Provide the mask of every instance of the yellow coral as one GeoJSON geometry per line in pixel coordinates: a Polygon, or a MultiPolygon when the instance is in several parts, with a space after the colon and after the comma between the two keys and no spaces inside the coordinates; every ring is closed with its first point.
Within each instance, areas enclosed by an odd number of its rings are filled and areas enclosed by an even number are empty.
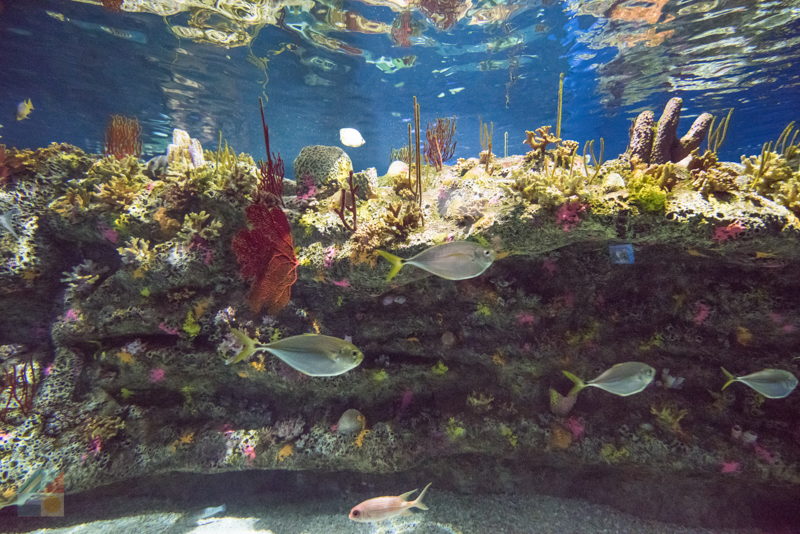
{"type": "Polygon", "coordinates": [[[131,353],[127,351],[122,350],[116,353],[116,357],[117,356],[121,363],[125,364],[129,364],[129,365],[134,363],[134,358],[131,353]]]}
{"type": "Polygon", "coordinates": [[[281,463],[291,456],[294,452],[294,448],[292,444],[286,444],[280,449],[276,455],[276,460],[281,463]]]}
{"type": "Polygon", "coordinates": [[[656,416],[656,423],[661,427],[675,434],[682,436],[684,432],[680,425],[681,420],[688,414],[688,410],[684,409],[679,409],[669,404],[665,404],[660,407],[655,406],[651,406],[650,413],[656,416]]]}
{"type": "Polygon", "coordinates": [[[369,429],[363,428],[356,437],[354,441],[354,445],[360,449],[363,445],[365,437],[370,433],[369,429]]]}

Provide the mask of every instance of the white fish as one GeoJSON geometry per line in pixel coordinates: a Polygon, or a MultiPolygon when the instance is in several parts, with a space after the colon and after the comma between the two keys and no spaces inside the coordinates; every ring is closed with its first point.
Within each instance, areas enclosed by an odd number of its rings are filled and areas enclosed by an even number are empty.
{"type": "Polygon", "coordinates": [[[351,128],[341,128],[339,132],[341,144],[351,147],[359,147],[364,145],[365,141],[361,134],[357,129],[351,128]]]}
{"type": "Polygon", "coordinates": [[[387,281],[391,280],[400,270],[406,264],[412,265],[448,280],[460,280],[472,278],[480,275],[490,267],[497,256],[492,250],[483,247],[476,243],[465,241],[453,241],[431,247],[408,259],[404,259],[381,250],[375,250],[378,254],[391,263],[392,267],[386,278],[387,281]]]}
{"type": "Polygon", "coordinates": [[[720,368],[728,380],[722,387],[723,390],[734,382],[742,382],[763,396],[772,399],[778,399],[785,398],[795,389],[798,384],[798,379],[791,373],[785,370],[769,368],[753,373],[744,376],[736,377],[724,368],[720,368]]]}
{"type": "Polygon", "coordinates": [[[596,387],[619,396],[628,396],[642,391],[651,383],[655,376],[656,372],[655,368],[640,362],[623,362],[613,366],[594,379],[586,382],[568,371],[562,371],[565,376],[576,384],[567,396],[575,395],[586,387],[596,387]]]}
{"type": "Polygon", "coordinates": [[[281,339],[274,342],[262,344],[253,339],[241,330],[234,329],[230,332],[243,347],[241,351],[227,363],[232,364],[245,360],[258,351],[267,351],[298,371],[309,376],[323,377],[340,375],[358,366],[363,361],[363,353],[349,341],[330,336],[315,334],[304,334],[281,339]]]}
{"type": "Polygon", "coordinates": [[[408,514],[410,509],[415,507],[424,510],[429,510],[422,500],[431,483],[428,483],[422,491],[417,499],[411,501],[405,500],[418,490],[413,490],[398,496],[386,496],[373,498],[365,501],[359,504],[352,509],[349,515],[350,519],[357,522],[374,522],[393,518],[402,515],[408,514]]]}

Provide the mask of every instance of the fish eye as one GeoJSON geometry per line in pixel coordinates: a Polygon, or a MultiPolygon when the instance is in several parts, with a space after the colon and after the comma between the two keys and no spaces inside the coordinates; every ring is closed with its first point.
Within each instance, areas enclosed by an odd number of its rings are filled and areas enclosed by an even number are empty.
{"type": "Polygon", "coordinates": [[[359,351],[355,349],[351,351],[352,356],[357,357],[359,353],[359,351]]]}
{"type": "Polygon", "coordinates": [[[351,512],[354,517],[358,517],[360,515],[360,511],[358,510],[354,510],[351,512]]]}
{"type": "Polygon", "coordinates": [[[489,250],[484,250],[484,254],[485,256],[489,256],[491,255],[491,251],[489,250]]]}

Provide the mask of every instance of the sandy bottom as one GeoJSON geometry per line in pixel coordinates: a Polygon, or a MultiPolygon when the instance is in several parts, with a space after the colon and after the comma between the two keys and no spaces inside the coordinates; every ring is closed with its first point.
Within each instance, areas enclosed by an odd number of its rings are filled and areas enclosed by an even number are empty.
{"type": "Polygon", "coordinates": [[[197,515],[203,507],[180,506],[159,500],[150,502],[140,497],[134,499],[117,497],[72,503],[67,495],[64,518],[22,518],[6,516],[0,517],[0,532],[22,532],[62,534],[129,533],[135,534],[172,533],[210,534],[214,533],[315,534],[565,534],[763,534],[761,529],[744,529],[740,530],[692,528],[640,519],[605,506],[579,501],[546,496],[490,495],[461,495],[432,489],[426,498],[430,511],[415,511],[413,515],[373,524],[353,523],[347,516],[350,508],[369,495],[352,498],[318,499],[307,502],[286,496],[266,498],[262,501],[202,503],[215,505],[226,504],[226,510],[217,516],[197,521],[197,515]]]}

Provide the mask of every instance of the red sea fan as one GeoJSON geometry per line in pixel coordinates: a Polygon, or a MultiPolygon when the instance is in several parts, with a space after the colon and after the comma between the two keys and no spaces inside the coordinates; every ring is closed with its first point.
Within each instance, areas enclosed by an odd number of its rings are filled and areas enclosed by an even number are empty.
{"type": "Polygon", "coordinates": [[[279,207],[257,203],[247,207],[246,214],[250,227],[240,230],[233,239],[232,247],[240,266],[241,275],[252,282],[248,299],[249,308],[255,313],[259,313],[265,306],[270,315],[276,314],[289,303],[292,285],[297,281],[297,262],[290,227],[285,214],[279,207]]]}
{"type": "Polygon", "coordinates": [[[283,191],[284,165],[279,155],[271,153],[270,148],[268,127],[265,120],[263,105],[259,100],[267,161],[260,164],[261,177],[254,202],[246,210],[246,217],[250,227],[239,231],[232,240],[232,247],[240,267],[240,274],[252,283],[248,298],[248,303],[251,310],[256,314],[266,307],[269,314],[275,315],[288,304],[291,296],[291,288],[297,280],[297,263],[289,222],[281,208],[283,204],[282,195],[283,191]]]}
{"type": "Polygon", "coordinates": [[[437,118],[435,123],[428,123],[426,131],[425,157],[434,167],[440,172],[444,163],[453,156],[456,146],[455,136],[456,128],[456,122],[455,118],[437,118]]]}

